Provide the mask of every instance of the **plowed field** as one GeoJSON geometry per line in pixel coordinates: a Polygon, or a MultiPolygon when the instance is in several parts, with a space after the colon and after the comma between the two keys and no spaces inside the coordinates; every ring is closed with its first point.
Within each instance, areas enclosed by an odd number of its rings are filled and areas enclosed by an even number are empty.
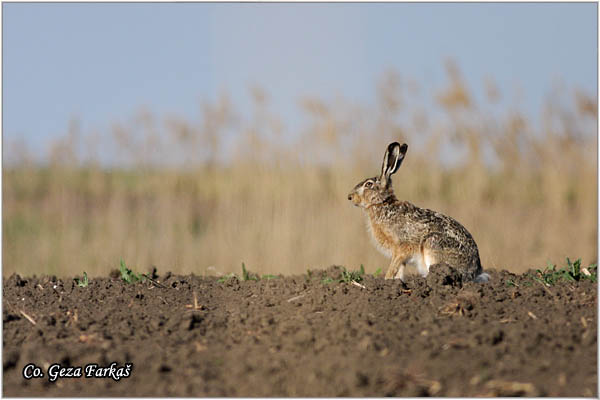
{"type": "Polygon", "coordinates": [[[127,284],[118,277],[91,278],[87,287],[78,287],[73,280],[45,276],[24,278],[14,275],[3,280],[3,395],[8,396],[443,396],[597,396],[597,285],[588,281],[559,283],[548,288],[527,274],[519,275],[491,270],[489,284],[460,283],[448,268],[440,267],[425,278],[410,277],[406,283],[365,275],[359,285],[340,281],[341,268],[333,267],[307,275],[245,281],[232,278],[163,275],[150,282],[127,284]]]}

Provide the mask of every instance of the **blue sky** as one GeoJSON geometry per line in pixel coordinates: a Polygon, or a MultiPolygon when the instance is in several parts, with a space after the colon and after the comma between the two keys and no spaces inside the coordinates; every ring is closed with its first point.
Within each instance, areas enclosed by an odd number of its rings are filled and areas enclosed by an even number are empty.
{"type": "Polygon", "coordinates": [[[64,134],[72,117],[78,117],[82,131],[108,132],[112,122],[129,120],[142,105],[159,115],[178,115],[192,121],[199,118],[200,101],[214,99],[225,90],[242,113],[248,113],[251,107],[249,87],[260,86],[269,94],[271,110],[291,126],[302,118],[298,100],[309,95],[330,99],[340,96],[367,106],[374,101],[376,84],[386,70],[393,69],[426,88],[442,88],[446,81],[444,61],[451,56],[476,95],[482,91],[485,77],[493,77],[503,93],[510,95],[518,86],[523,90],[522,107],[536,117],[544,98],[558,78],[569,88],[578,88],[591,95],[597,95],[597,5],[593,3],[538,4],[490,3],[303,4],[131,3],[60,4],[3,3],[3,134],[6,141],[21,137],[34,148],[43,149],[48,141],[64,134]]]}

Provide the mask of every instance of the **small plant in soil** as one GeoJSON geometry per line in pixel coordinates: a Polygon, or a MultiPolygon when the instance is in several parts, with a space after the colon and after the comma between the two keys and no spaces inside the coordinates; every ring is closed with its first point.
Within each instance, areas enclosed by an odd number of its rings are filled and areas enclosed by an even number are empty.
{"type": "Polygon", "coordinates": [[[74,279],[74,280],[78,287],[87,287],[89,283],[87,274],[84,270],[83,277],[83,279],[75,278],[74,279]]]}
{"type": "Polygon", "coordinates": [[[353,281],[357,282],[361,282],[365,273],[364,267],[361,263],[360,269],[357,271],[349,271],[345,269],[347,268],[343,268],[341,277],[340,282],[350,283],[353,281]]]}
{"type": "Polygon", "coordinates": [[[243,281],[247,281],[252,280],[257,281],[260,279],[258,275],[252,273],[247,270],[246,271],[245,263],[242,263],[242,279],[243,281]]]}
{"type": "Polygon", "coordinates": [[[553,264],[548,265],[544,270],[537,269],[537,274],[532,278],[548,286],[552,286],[562,280],[574,282],[575,281],[589,280],[593,282],[597,282],[597,264],[592,264],[587,267],[581,267],[581,259],[577,259],[574,263],[568,258],[566,258],[567,264],[565,267],[559,269],[553,264]]]}
{"type": "Polygon", "coordinates": [[[346,283],[350,283],[354,282],[358,283],[362,281],[365,274],[364,266],[362,264],[358,271],[348,271],[345,267],[341,267],[341,272],[339,276],[335,278],[328,276],[326,276],[320,281],[324,284],[328,284],[333,282],[346,283]]]}
{"type": "Polygon", "coordinates": [[[231,278],[236,277],[236,276],[233,272],[222,277],[217,280],[218,283],[223,283],[230,279],[231,278]]]}
{"type": "Polygon", "coordinates": [[[382,268],[378,268],[373,275],[376,278],[382,274],[382,268]]]}
{"type": "Polygon", "coordinates": [[[127,267],[124,261],[121,258],[120,263],[120,268],[121,278],[124,282],[129,283],[133,283],[144,280],[144,278],[141,274],[137,274],[127,267]]]}

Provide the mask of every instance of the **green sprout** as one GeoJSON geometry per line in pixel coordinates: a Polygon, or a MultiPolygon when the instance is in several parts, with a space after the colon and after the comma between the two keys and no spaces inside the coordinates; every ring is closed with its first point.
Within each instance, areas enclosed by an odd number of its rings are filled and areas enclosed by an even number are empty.
{"type": "Polygon", "coordinates": [[[357,282],[357,283],[362,281],[363,280],[363,276],[365,273],[364,267],[361,263],[360,269],[357,271],[349,271],[345,269],[347,268],[341,267],[343,268],[341,277],[340,282],[350,283],[353,281],[357,282]]]}
{"type": "Polygon", "coordinates": [[[134,283],[140,281],[144,281],[145,278],[142,275],[134,273],[131,269],[127,268],[127,267],[125,263],[121,258],[120,263],[120,268],[121,278],[124,282],[129,283],[134,283]]]}
{"type": "Polygon", "coordinates": [[[251,280],[258,281],[259,279],[259,277],[257,275],[253,274],[246,270],[245,264],[242,261],[242,279],[243,281],[247,281],[251,280]]]}
{"type": "Polygon", "coordinates": [[[230,279],[231,278],[236,277],[236,276],[233,272],[222,277],[217,280],[218,283],[223,283],[230,279]]]}
{"type": "Polygon", "coordinates": [[[593,282],[597,281],[597,264],[592,264],[586,268],[581,266],[581,259],[577,259],[574,263],[567,256],[567,265],[564,267],[559,269],[554,265],[549,263],[547,267],[544,270],[536,269],[537,275],[532,278],[548,287],[554,285],[560,281],[565,281],[574,282],[578,281],[589,280],[593,282]]]}
{"type": "Polygon", "coordinates": [[[84,270],[83,277],[83,279],[75,278],[74,279],[74,280],[78,287],[87,287],[89,283],[87,274],[84,270]]]}

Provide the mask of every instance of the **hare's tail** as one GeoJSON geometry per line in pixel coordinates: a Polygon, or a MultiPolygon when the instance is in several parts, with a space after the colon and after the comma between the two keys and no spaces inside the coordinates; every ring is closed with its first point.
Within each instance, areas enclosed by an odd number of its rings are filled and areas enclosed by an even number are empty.
{"type": "Polygon", "coordinates": [[[476,277],[472,278],[474,282],[479,283],[486,283],[490,280],[490,276],[488,273],[484,272],[479,259],[477,261],[477,267],[475,272],[475,276],[476,277]]]}
{"type": "Polygon", "coordinates": [[[489,281],[490,277],[490,275],[484,272],[481,273],[475,277],[474,282],[481,283],[485,283],[489,281]]]}

